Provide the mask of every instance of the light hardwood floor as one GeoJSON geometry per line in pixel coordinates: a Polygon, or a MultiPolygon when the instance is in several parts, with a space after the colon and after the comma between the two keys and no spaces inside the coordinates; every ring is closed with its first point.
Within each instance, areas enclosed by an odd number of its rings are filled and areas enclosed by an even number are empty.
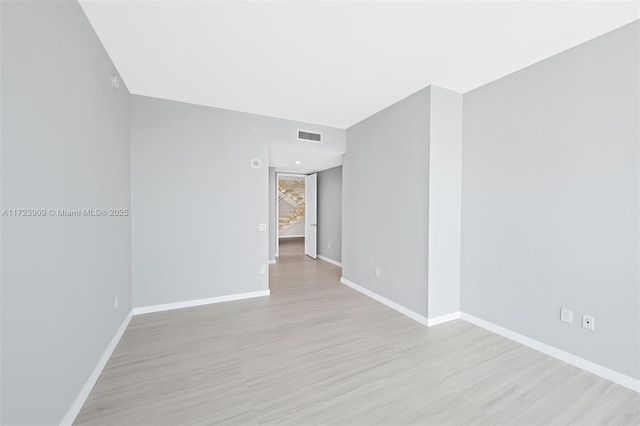
{"type": "Polygon", "coordinates": [[[640,395],[620,386],[460,320],[428,328],[339,283],[340,269],[323,261],[314,261],[303,255],[300,241],[283,242],[278,263],[270,267],[271,296],[138,316],[134,318],[76,420],[76,424],[124,425],[205,424],[293,424],[394,425],[407,424],[432,425],[475,424],[640,424],[640,395]]]}

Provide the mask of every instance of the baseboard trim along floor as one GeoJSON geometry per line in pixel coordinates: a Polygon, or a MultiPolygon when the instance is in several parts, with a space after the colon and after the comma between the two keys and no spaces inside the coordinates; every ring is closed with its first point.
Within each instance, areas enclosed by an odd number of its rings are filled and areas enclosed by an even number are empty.
{"type": "Polygon", "coordinates": [[[205,305],[224,302],[245,299],[270,295],[270,290],[262,290],[264,291],[249,292],[201,299],[165,304],[148,306],[133,308],[133,315],[137,315],[170,310],[192,307],[205,305]]]}
{"type": "Polygon", "coordinates": [[[326,257],[322,255],[317,255],[317,258],[321,260],[325,261],[339,267],[343,267],[341,263],[334,260],[326,257]]]}
{"type": "Polygon", "coordinates": [[[428,320],[428,326],[433,326],[438,325],[443,323],[461,318],[461,312],[457,311],[452,313],[436,317],[429,317],[428,320]]]}
{"type": "Polygon", "coordinates": [[[60,423],[62,426],[72,425],[79,413],[101,374],[103,370],[127,328],[133,316],[131,311],[124,320],[109,344],[86,383],[60,423]]]}
{"type": "Polygon", "coordinates": [[[199,306],[216,303],[266,296],[270,295],[270,290],[251,292],[187,301],[175,303],[158,305],[135,308],[129,313],[116,333],[84,386],[76,399],[64,417],[60,424],[62,426],[72,425],[86,401],[112,354],[127,328],[133,316],[150,313],[199,306]]]}
{"type": "Polygon", "coordinates": [[[572,354],[523,335],[469,314],[462,312],[461,319],[531,348],[581,369],[611,381],[634,391],[640,393],[640,380],[638,380],[572,354]]]}
{"type": "Polygon", "coordinates": [[[388,299],[357,284],[341,276],[340,282],[365,295],[395,310],[420,323],[426,326],[429,326],[429,320],[427,317],[423,316],[388,299]]]}
{"type": "Polygon", "coordinates": [[[409,317],[426,326],[433,326],[457,319],[461,319],[492,332],[550,356],[632,390],[640,393],[640,380],[628,376],[541,342],[469,314],[462,312],[457,312],[433,318],[428,318],[414,312],[372,291],[341,277],[340,282],[369,297],[409,317]]]}
{"type": "MultiPolygon", "coordinates": [[[[632,390],[640,393],[640,381],[628,376],[520,334],[464,312],[457,312],[433,318],[428,318],[412,311],[372,291],[341,277],[340,282],[357,291],[426,326],[433,326],[457,319],[461,319],[468,322],[545,354],[632,390]]],[[[135,308],[129,313],[117,331],[82,389],[62,420],[60,425],[72,425],[83,406],[134,315],[178,309],[250,298],[266,296],[270,295],[270,290],[259,291],[174,303],[135,308]]]]}

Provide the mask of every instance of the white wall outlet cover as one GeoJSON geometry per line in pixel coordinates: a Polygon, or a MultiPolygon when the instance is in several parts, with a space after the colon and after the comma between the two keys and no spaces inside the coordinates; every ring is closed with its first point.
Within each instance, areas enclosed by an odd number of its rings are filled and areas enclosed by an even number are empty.
{"type": "Polygon", "coordinates": [[[260,168],[262,163],[261,162],[259,159],[252,159],[251,162],[251,167],[255,169],[259,169],[260,168]]]}
{"type": "Polygon", "coordinates": [[[111,78],[111,82],[112,86],[115,90],[119,89],[120,85],[120,80],[118,76],[116,75],[112,75],[111,78]]]}
{"type": "Polygon", "coordinates": [[[572,319],[573,311],[565,308],[562,308],[561,311],[561,315],[560,317],[561,321],[569,323],[572,323],[572,319]]]}
{"type": "Polygon", "coordinates": [[[583,315],[582,320],[582,326],[585,328],[592,330],[594,330],[594,326],[595,318],[591,316],[587,315],[583,315]]]}
{"type": "Polygon", "coordinates": [[[260,273],[263,274],[266,272],[266,267],[264,266],[260,266],[260,273]]]}
{"type": "Polygon", "coordinates": [[[260,231],[266,231],[267,229],[267,228],[266,224],[259,224],[258,229],[260,231]]]}
{"type": "Polygon", "coordinates": [[[380,268],[376,268],[375,271],[375,275],[376,277],[380,277],[381,275],[381,270],[380,268]]]}

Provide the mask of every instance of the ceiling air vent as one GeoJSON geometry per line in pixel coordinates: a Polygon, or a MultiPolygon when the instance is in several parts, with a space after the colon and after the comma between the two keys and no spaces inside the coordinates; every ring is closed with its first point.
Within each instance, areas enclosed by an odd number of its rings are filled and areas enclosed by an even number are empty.
{"type": "Polygon", "coordinates": [[[298,139],[320,143],[322,142],[322,134],[303,130],[298,130],[298,139]]]}

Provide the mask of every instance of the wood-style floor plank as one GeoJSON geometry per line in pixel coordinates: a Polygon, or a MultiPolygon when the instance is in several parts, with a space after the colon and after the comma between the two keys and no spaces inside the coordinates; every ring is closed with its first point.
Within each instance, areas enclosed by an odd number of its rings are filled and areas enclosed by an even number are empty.
{"type": "Polygon", "coordinates": [[[640,425],[640,395],[615,384],[465,322],[455,321],[428,328],[339,283],[340,269],[328,263],[306,257],[300,240],[281,243],[281,257],[270,269],[271,296],[151,314],[135,316],[77,418],[77,425],[262,424],[411,425],[524,424],[640,425]]]}

